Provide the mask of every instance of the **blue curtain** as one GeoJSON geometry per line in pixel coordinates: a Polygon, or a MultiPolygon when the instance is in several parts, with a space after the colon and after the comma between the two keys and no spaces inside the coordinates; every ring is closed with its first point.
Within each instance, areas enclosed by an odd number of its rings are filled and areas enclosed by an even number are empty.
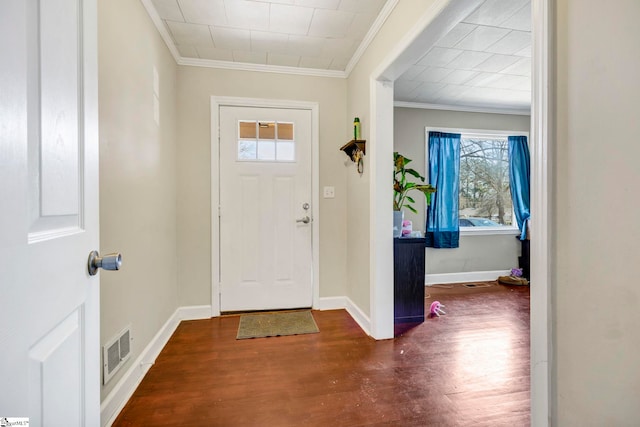
{"type": "Polygon", "coordinates": [[[521,240],[525,240],[527,236],[527,224],[530,218],[530,156],[526,136],[508,136],[508,146],[511,194],[515,213],[518,226],[521,231],[521,240]]]}
{"type": "Polygon", "coordinates": [[[460,134],[456,134],[437,132],[429,132],[429,183],[437,189],[431,199],[431,203],[427,210],[426,233],[426,246],[436,248],[459,248],[459,180],[460,158],[460,134]]]}

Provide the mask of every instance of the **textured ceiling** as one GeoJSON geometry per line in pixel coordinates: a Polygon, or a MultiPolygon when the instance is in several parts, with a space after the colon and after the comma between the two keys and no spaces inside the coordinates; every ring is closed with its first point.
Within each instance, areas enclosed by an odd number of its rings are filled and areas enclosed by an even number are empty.
{"type": "MultiPolygon", "coordinates": [[[[181,63],[216,67],[239,68],[245,67],[267,71],[282,71],[305,74],[333,75],[340,78],[348,74],[362,51],[390,10],[393,0],[143,0],[170,49],[181,63]]],[[[395,98],[396,102],[428,104],[434,107],[447,106],[476,109],[495,109],[525,112],[530,108],[531,92],[531,0],[486,0],[433,46],[425,46],[425,54],[395,82],[395,98]]]]}
{"type": "Polygon", "coordinates": [[[530,0],[486,0],[483,4],[444,36],[395,82],[395,101],[448,105],[461,105],[480,108],[506,108],[518,110],[528,110],[531,100],[531,9],[530,0]]]}
{"type": "Polygon", "coordinates": [[[217,61],[326,70],[345,71],[346,67],[385,4],[386,0],[161,0],[152,0],[153,4],[181,57],[217,61]]]}

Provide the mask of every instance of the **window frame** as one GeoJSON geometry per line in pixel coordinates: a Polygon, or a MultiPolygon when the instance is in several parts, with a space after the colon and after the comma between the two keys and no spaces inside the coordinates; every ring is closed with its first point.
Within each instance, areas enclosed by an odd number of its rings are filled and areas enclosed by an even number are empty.
{"type": "MultiPolygon", "coordinates": [[[[501,130],[479,129],[448,128],[436,127],[425,127],[425,174],[426,182],[429,182],[429,169],[428,165],[429,147],[429,132],[437,132],[461,134],[461,136],[472,136],[484,138],[498,137],[503,138],[510,136],[526,136],[529,142],[529,132],[521,131],[501,130]]],[[[493,226],[489,227],[479,226],[472,227],[466,226],[459,226],[460,236],[500,235],[519,235],[520,231],[517,225],[507,226],[493,226]]],[[[425,218],[426,216],[426,201],[425,203],[425,218]]],[[[515,220],[515,211],[512,216],[515,220]]]]}

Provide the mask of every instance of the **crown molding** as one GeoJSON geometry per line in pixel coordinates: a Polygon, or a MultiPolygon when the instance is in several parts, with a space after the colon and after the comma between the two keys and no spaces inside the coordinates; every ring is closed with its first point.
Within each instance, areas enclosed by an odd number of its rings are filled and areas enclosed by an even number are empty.
{"type": "Polygon", "coordinates": [[[265,72],[319,77],[342,78],[348,77],[344,71],[304,68],[246,63],[239,63],[228,61],[223,61],[180,57],[177,61],[178,65],[225,69],[244,71],[265,72]]]}
{"type": "Polygon", "coordinates": [[[531,113],[530,109],[507,108],[491,107],[470,106],[460,105],[449,105],[411,102],[401,101],[394,101],[394,107],[399,107],[419,109],[444,110],[453,111],[498,114],[519,115],[529,116],[531,113]]]}
{"type": "Polygon", "coordinates": [[[253,71],[318,77],[347,78],[383,25],[397,4],[400,0],[387,0],[381,11],[348,63],[344,71],[271,65],[262,64],[240,63],[233,62],[182,57],[174,43],[172,38],[158,13],[153,5],[152,0],[140,0],[177,64],[180,65],[246,71],[253,71]]]}
{"type": "Polygon", "coordinates": [[[140,0],[160,35],[177,64],[181,58],[180,54],[176,47],[161,18],[158,14],[151,0],[140,0]]]}
{"type": "Polygon", "coordinates": [[[366,50],[382,27],[384,23],[387,19],[399,1],[400,0],[387,0],[385,4],[367,33],[345,68],[345,77],[348,77],[359,61],[366,50]]]}

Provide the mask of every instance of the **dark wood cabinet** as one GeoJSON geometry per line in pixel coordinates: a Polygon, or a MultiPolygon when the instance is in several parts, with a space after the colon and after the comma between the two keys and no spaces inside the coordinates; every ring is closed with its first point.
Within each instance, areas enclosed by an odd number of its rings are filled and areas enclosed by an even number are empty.
{"type": "Polygon", "coordinates": [[[394,238],[394,333],[397,335],[424,322],[425,316],[425,238],[394,238]]]}
{"type": "MultiPolygon", "coordinates": [[[[523,271],[523,277],[530,281],[530,240],[521,240],[521,255],[519,258],[519,266],[523,271]]],[[[519,235],[515,238],[519,239],[519,235]]]]}

